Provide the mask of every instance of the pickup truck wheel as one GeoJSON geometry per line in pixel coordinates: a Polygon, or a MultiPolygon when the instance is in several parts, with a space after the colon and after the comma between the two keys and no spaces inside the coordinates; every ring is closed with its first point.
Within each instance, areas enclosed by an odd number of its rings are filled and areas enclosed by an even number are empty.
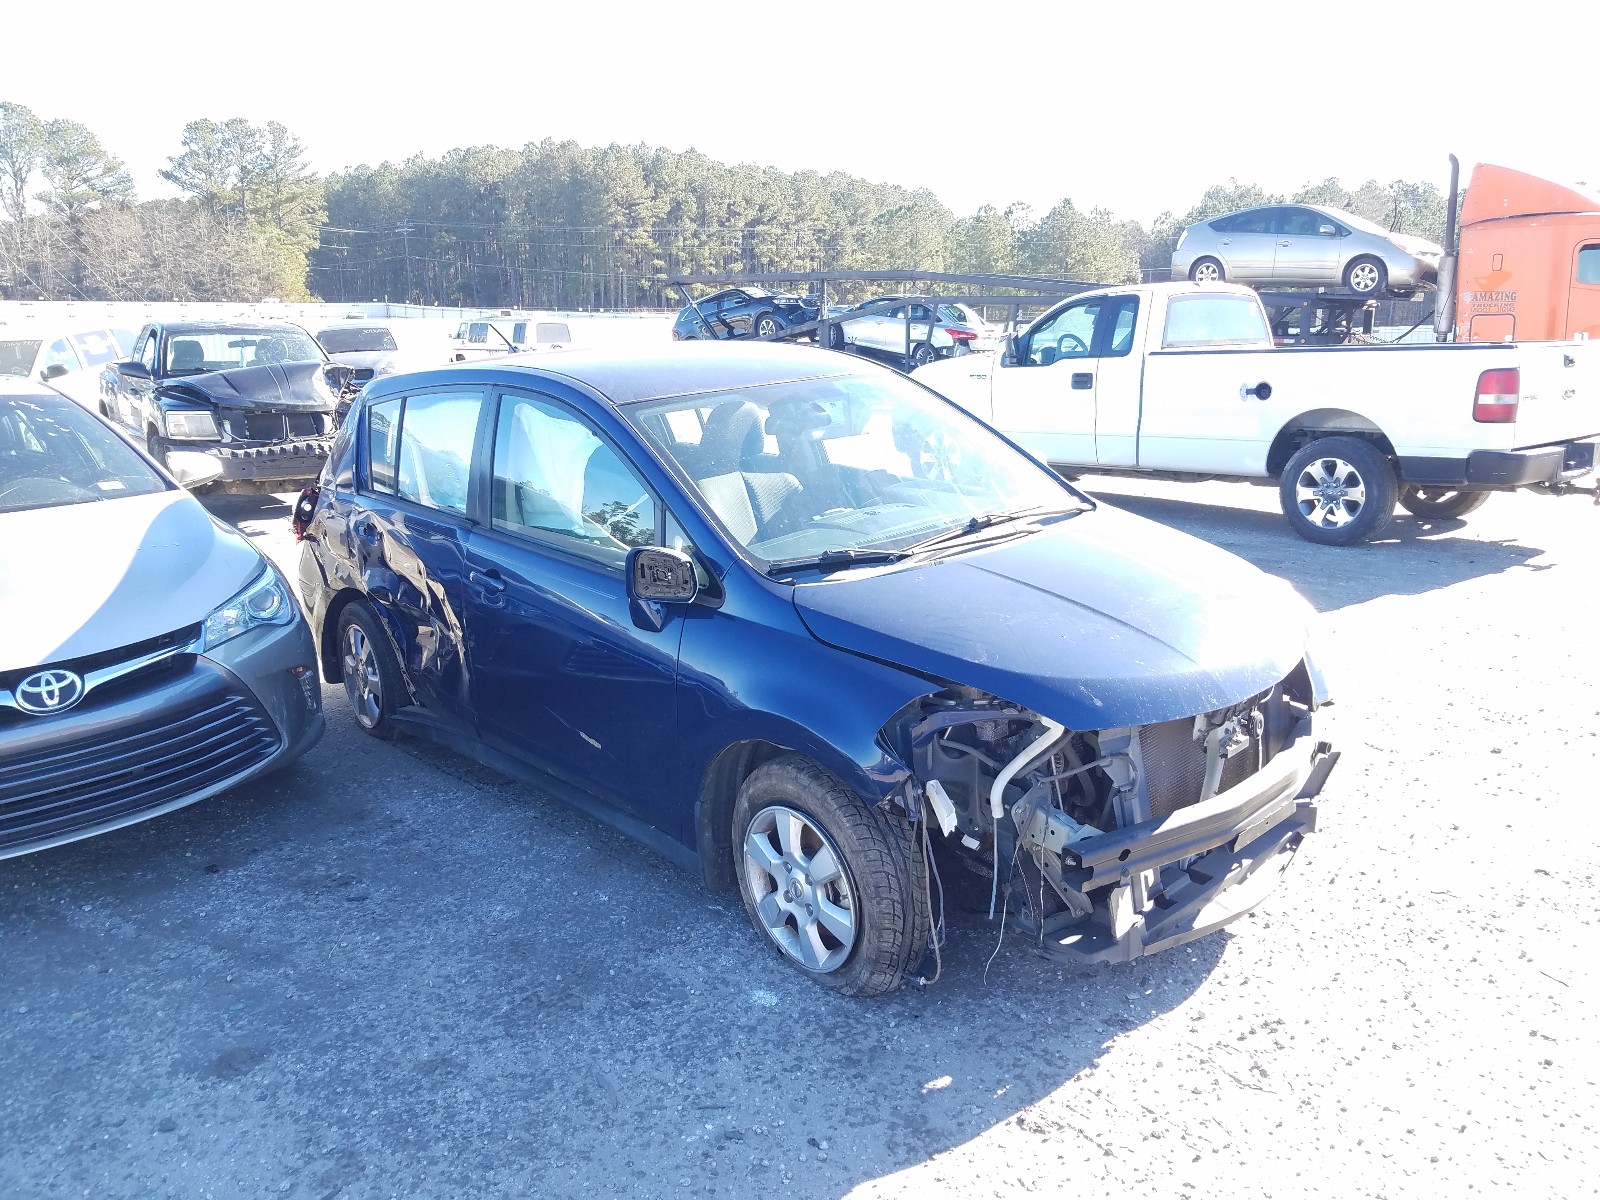
{"type": "Polygon", "coordinates": [[[752,331],[754,336],[763,338],[772,336],[781,331],[783,326],[771,312],[764,312],[757,315],[752,323],[752,331]]]}
{"type": "Polygon", "coordinates": [[[930,925],[926,868],[914,829],[890,803],[871,807],[818,765],[794,754],[763,764],[742,784],[735,806],[732,829],[741,894],[750,919],[780,955],[815,982],[849,996],[879,995],[900,987],[928,945],[930,925]]]}
{"type": "Polygon", "coordinates": [[[170,445],[167,439],[160,437],[153,428],[147,431],[147,453],[165,470],[168,465],[167,455],[170,445]]]}
{"type": "Polygon", "coordinates": [[[1415,486],[1405,486],[1400,493],[1399,504],[1413,514],[1421,517],[1434,518],[1454,518],[1463,516],[1478,509],[1486,502],[1490,495],[1488,491],[1468,491],[1443,487],[1415,486]]]}
{"type": "Polygon", "coordinates": [[[1395,471],[1384,453],[1371,443],[1355,437],[1337,436],[1318,439],[1299,450],[1289,461],[1280,479],[1280,502],[1285,515],[1299,536],[1320,544],[1347,545],[1370,539],[1383,530],[1392,519],[1399,491],[1395,471]]]}
{"type": "Polygon", "coordinates": [[[391,740],[397,735],[392,719],[403,691],[399,665],[375,615],[361,601],[348,603],[339,615],[338,642],[344,686],[358,725],[366,732],[383,740],[391,740]]]}
{"type": "Polygon", "coordinates": [[[1378,259],[1370,257],[1361,257],[1351,261],[1344,274],[1344,283],[1349,290],[1361,295],[1376,295],[1382,292],[1387,282],[1387,273],[1383,263],[1378,259]]]}
{"type": "Polygon", "coordinates": [[[1225,273],[1221,264],[1217,259],[1207,257],[1197,260],[1192,266],[1189,273],[1189,280],[1205,284],[1219,283],[1225,281],[1225,273]]]}

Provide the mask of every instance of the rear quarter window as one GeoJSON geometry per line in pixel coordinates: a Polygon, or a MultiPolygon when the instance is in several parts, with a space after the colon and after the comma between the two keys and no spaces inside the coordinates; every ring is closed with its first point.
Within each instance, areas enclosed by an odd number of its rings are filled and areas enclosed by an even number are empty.
{"type": "Polygon", "coordinates": [[[1270,342],[1270,332],[1258,301],[1244,296],[1191,296],[1173,298],[1168,305],[1162,343],[1163,349],[1185,349],[1260,344],[1270,342]]]}

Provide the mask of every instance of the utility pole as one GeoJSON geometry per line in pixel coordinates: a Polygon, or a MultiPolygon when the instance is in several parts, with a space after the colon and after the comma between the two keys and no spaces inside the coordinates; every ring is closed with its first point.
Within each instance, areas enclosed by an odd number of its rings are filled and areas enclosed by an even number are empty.
{"type": "Polygon", "coordinates": [[[409,234],[414,231],[407,218],[395,231],[395,232],[403,237],[403,253],[406,291],[405,303],[410,304],[412,295],[412,282],[409,251],[409,234]]]}

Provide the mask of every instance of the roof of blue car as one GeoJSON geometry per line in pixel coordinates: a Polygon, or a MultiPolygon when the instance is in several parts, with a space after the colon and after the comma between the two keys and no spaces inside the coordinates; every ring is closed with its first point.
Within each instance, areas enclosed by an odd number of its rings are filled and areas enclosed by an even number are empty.
{"type": "Polygon", "coordinates": [[[884,369],[847,356],[814,348],[779,344],[690,341],[655,345],[529,353],[454,365],[409,376],[390,376],[367,387],[368,395],[386,395],[405,390],[403,378],[424,379],[431,383],[486,377],[507,384],[527,383],[533,377],[551,377],[583,384],[615,405],[708,392],[722,392],[761,385],[857,374],[884,369]]]}

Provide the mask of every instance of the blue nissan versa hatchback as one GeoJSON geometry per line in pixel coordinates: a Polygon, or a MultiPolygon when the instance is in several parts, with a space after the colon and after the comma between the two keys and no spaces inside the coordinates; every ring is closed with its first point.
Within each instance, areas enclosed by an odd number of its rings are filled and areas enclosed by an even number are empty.
{"type": "Polygon", "coordinates": [[[1314,799],[1337,756],[1310,731],[1325,688],[1306,652],[1308,607],[1285,585],[1211,545],[1096,504],[975,419],[913,381],[881,367],[803,347],[675,345],[631,353],[564,352],[527,365],[499,360],[383,379],[370,384],[341,432],[319,486],[301,498],[301,584],[327,678],[344,683],[360,725],[380,738],[405,730],[443,741],[508,773],[526,776],[723,887],[738,885],[753,923],[780,953],[822,985],[859,996],[893,990],[935,949],[935,838],[985,876],[995,909],[1064,960],[1109,962],[1145,955],[1205,934],[1258,902],[1315,823],[1314,799]]]}

